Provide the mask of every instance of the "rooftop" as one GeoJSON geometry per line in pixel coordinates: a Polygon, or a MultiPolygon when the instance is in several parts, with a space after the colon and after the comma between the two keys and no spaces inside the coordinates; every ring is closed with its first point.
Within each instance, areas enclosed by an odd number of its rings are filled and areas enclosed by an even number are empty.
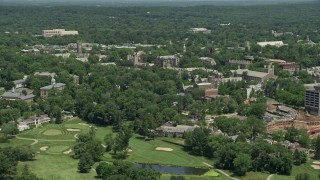
{"type": "Polygon", "coordinates": [[[53,84],[40,88],[42,90],[49,90],[58,88],[63,87],[66,85],[63,83],[55,83],[57,84],[53,84]]]}

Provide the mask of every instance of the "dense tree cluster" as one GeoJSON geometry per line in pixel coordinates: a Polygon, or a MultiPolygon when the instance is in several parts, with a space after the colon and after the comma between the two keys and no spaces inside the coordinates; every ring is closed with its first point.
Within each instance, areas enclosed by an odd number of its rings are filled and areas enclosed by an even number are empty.
{"type": "Polygon", "coordinates": [[[115,161],[111,164],[104,162],[100,163],[97,167],[96,170],[99,177],[105,180],[121,179],[126,180],[155,180],[160,178],[161,174],[161,173],[148,169],[144,169],[136,167],[132,164],[127,162],[121,161],[115,161]]]}
{"type": "MultiPolygon", "coordinates": [[[[26,147],[22,146],[20,147],[14,147],[0,148],[0,179],[9,179],[7,180],[14,179],[22,179],[22,177],[18,176],[17,173],[17,169],[18,161],[29,161],[33,159],[35,155],[35,153],[30,147],[26,147]]],[[[34,175],[26,170],[22,171],[26,174],[26,178],[31,175],[34,179],[31,180],[38,179],[34,175]]]]}

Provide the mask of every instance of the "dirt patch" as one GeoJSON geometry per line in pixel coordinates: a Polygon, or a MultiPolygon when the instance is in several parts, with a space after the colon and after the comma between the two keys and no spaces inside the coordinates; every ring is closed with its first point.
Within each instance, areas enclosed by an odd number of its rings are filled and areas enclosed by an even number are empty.
{"type": "Polygon", "coordinates": [[[77,132],[82,131],[80,129],[70,128],[68,129],[67,130],[67,131],[72,132],[77,132]]]}
{"type": "Polygon", "coordinates": [[[158,147],[154,150],[161,151],[166,151],[169,152],[174,150],[172,148],[158,147]]]}
{"type": "Polygon", "coordinates": [[[64,152],[62,153],[66,155],[67,155],[71,153],[72,151],[72,149],[70,149],[64,152]]]}
{"type": "Polygon", "coordinates": [[[49,147],[48,146],[44,146],[40,148],[40,151],[47,151],[49,147]]]}
{"type": "Polygon", "coordinates": [[[312,168],[318,170],[320,169],[320,166],[318,165],[311,165],[312,168]]]}

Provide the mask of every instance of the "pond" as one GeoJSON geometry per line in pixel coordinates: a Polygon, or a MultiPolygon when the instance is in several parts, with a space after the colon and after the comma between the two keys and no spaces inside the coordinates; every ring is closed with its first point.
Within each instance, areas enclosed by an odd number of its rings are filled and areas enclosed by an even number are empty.
{"type": "Polygon", "coordinates": [[[135,163],[134,165],[141,168],[148,169],[152,169],[160,172],[173,174],[190,175],[202,175],[204,174],[209,170],[207,169],[202,168],[188,167],[172,166],[156,165],[149,164],[135,163]]]}

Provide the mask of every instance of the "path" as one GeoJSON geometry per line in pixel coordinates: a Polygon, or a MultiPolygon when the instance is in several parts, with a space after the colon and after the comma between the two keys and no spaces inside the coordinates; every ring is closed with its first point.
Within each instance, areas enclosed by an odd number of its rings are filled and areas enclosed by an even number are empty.
{"type": "Polygon", "coordinates": [[[30,145],[32,146],[38,143],[38,140],[33,140],[35,141],[31,144],[30,145]]]}
{"type": "MultiPolygon", "coordinates": [[[[216,170],[222,174],[228,177],[233,180],[240,180],[238,179],[230,176],[230,175],[223,171],[219,169],[214,169],[216,170]]],[[[204,164],[211,168],[215,168],[213,166],[205,162],[202,163],[204,164]]]]}
{"type": "Polygon", "coordinates": [[[270,180],[274,174],[270,174],[267,178],[267,180],[270,180]]]}
{"type": "Polygon", "coordinates": [[[35,141],[39,142],[37,141],[41,141],[56,142],[73,142],[76,140],[54,140],[40,139],[26,138],[24,138],[16,136],[17,139],[35,141]]]}

